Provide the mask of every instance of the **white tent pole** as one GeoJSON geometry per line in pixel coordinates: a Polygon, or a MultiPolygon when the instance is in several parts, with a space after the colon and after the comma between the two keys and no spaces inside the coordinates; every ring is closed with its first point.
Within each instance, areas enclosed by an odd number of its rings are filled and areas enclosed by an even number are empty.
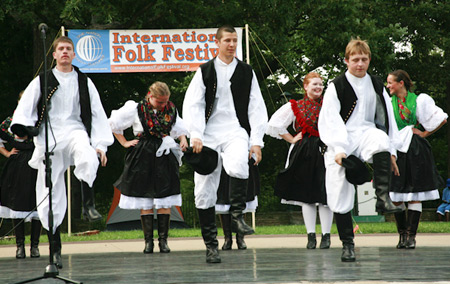
{"type": "Polygon", "coordinates": [[[246,44],[246,58],[247,64],[250,64],[249,43],[249,29],[248,24],[245,24],[246,44]]]}
{"type": "Polygon", "coordinates": [[[67,211],[68,217],[68,235],[70,238],[71,234],[71,212],[71,172],[70,165],[69,168],[67,170],[67,195],[68,203],[67,207],[68,213],[67,211]]]}

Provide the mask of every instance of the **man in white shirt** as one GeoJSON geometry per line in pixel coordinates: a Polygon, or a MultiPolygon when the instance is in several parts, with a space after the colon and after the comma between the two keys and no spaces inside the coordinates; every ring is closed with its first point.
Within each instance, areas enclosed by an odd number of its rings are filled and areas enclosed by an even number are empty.
{"type": "Polygon", "coordinates": [[[398,132],[389,97],[380,79],[367,73],[371,57],[370,48],[366,42],[358,38],[350,41],[347,46],[345,54],[345,60],[348,69],[345,74],[338,77],[330,84],[325,93],[323,103],[318,122],[318,126],[321,139],[328,147],[325,154],[327,203],[330,208],[335,214],[335,218],[340,238],[343,244],[342,262],[355,262],[353,227],[351,213],[354,203],[355,187],[345,178],[345,169],[342,165],[342,161],[350,155],[354,155],[364,161],[373,163],[373,182],[377,197],[376,210],[381,213],[400,211],[392,202],[389,197],[389,191],[391,172],[391,166],[398,175],[398,169],[396,163],[396,144],[398,132]]]}
{"type": "Polygon", "coordinates": [[[219,162],[214,172],[208,175],[201,175],[195,172],[195,202],[199,215],[203,238],[207,249],[206,254],[206,262],[218,264],[221,260],[218,252],[217,229],[215,221],[215,207],[222,166],[230,177],[230,213],[232,217],[232,230],[242,235],[253,234],[253,229],[246,224],[243,217],[243,212],[245,208],[248,177],[249,173],[248,160],[253,156],[257,164],[262,160],[261,150],[268,117],[264,101],[255,75],[250,65],[246,64],[235,58],[238,36],[233,26],[223,26],[217,30],[215,41],[219,49],[217,57],[204,64],[198,69],[187,90],[183,105],[183,118],[187,125],[194,153],[201,153],[203,145],[216,150],[219,154],[219,162]]]}
{"type": "Polygon", "coordinates": [[[115,142],[97,90],[89,78],[71,64],[75,56],[73,41],[65,35],[55,40],[53,46],[54,50],[53,56],[56,61],[56,67],[47,72],[48,82],[48,91],[44,92],[44,85],[43,74],[33,80],[26,89],[13,116],[11,129],[18,137],[38,135],[34,138],[35,149],[28,165],[38,170],[36,190],[39,217],[45,230],[50,230],[48,213],[49,209],[48,195],[49,191],[46,181],[45,154],[44,108],[44,94],[47,94],[48,114],[48,150],[54,153],[50,157],[51,163],[52,202],[53,216],[53,231],[47,234],[53,234],[53,253],[56,265],[62,269],[60,232],[59,227],[64,218],[67,204],[64,173],[70,165],[75,165],[74,173],[84,186],[92,187],[95,180],[100,159],[101,165],[105,167],[107,160],[106,155],[107,147],[115,142]]]}

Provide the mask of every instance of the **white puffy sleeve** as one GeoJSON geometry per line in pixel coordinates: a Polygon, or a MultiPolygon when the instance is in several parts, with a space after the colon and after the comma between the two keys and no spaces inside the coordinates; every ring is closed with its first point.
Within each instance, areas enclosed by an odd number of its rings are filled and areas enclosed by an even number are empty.
{"type": "Polygon", "coordinates": [[[278,139],[284,139],[280,136],[289,133],[287,129],[295,120],[295,116],[292,110],[291,104],[292,103],[288,102],[281,107],[273,114],[268,123],[268,127],[266,131],[266,134],[278,139]]]}
{"type": "Polygon", "coordinates": [[[435,101],[429,95],[422,93],[417,97],[417,101],[416,116],[417,120],[427,131],[431,132],[435,130],[444,120],[448,118],[448,114],[443,111],[440,107],[436,106],[435,101]]]}
{"type": "Polygon", "coordinates": [[[251,128],[250,137],[250,146],[257,145],[263,147],[264,145],[263,138],[266,131],[268,118],[266,106],[258,84],[256,75],[253,71],[252,86],[251,84],[250,99],[248,109],[248,113],[249,123],[251,128]]]}
{"type": "Polygon", "coordinates": [[[183,103],[183,119],[186,124],[189,134],[190,138],[198,138],[202,140],[206,125],[205,118],[205,106],[206,108],[205,96],[206,88],[203,82],[201,68],[198,68],[186,92],[185,97],[183,103]]]}
{"type": "Polygon", "coordinates": [[[188,135],[188,133],[186,125],[184,121],[178,114],[178,112],[177,111],[177,116],[175,124],[172,127],[170,134],[171,137],[176,138],[177,138],[183,135],[188,135]]]}
{"type": "Polygon", "coordinates": [[[123,131],[128,128],[131,127],[138,117],[137,108],[138,103],[131,100],[128,100],[119,110],[113,110],[109,119],[108,120],[110,126],[113,133],[119,134],[123,134],[123,131]]]}
{"type": "Polygon", "coordinates": [[[91,133],[90,137],[91,143],[94,149],[99,149],[106,153],[108,147],[115,141],[108,123],[108,119],[102,105],[99,94],[95,86],[90,78],[88,78],[88,87],[89,91],[92,114],[92,124],[91,133]]]}
{"type": "Polygon", "coordinates": [[[321,140],[328,146],[333,148],[335,153],[346,153],[348,156],[347,150],[349,146],[348,135],[347,129],[345,124],[340,114],[341,106],[334,83],[331,83],[325,92],[322,107],[319,116],[318,124],[318,128],[321,140]]]}
{"type": "Polygon", "coordinates": [[[15,124],[18,124],[26,126],[34,126],[38,118],[38,111],[37,107],[41,92],[40,89],[40,80],[38,76],[31,82],[25,90],[20,101],[19,102],[17,107],[14,113],[12,122],[11,126],[15,124]]]}

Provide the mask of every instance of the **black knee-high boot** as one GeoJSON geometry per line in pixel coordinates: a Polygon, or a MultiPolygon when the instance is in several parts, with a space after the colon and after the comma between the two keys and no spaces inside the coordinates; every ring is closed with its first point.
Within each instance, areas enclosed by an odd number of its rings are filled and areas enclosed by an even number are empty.
{"type": "Polygon", "coordinates": [[[218,247],[217,234],[217,228],[215,220],[215,206],[207,209],[197,209],[199,216],[200,225],[203,239],[206,246],[206,263],[220,263],[221,259],[219,255],[218,247]]]}
{"type": "Polygon", "coordinates": [[[168,233],[170,225],[170,214],[157,214],[158,226],[158,237],[160,253],[169,253],[170,251],[170,247],[169,249],[167,240],[168,236],[168,233]]]}
{"type": "Polygon", "coordinates": [[[245,223],[243,211],[245,210],[246,206],[246,200],[248,185],[248,179],[242,179],[230,177],[230,203],[231,223],[232,232],[238,233],[242,235],[246,235],[253,234],[254,230],[249,226],[245,223]]]}
{"type": "Polygon", "coordinates": [[[406,249],[415,249],[416,245],[416,241],[415,239],[420,220],[421,214],[421,212],[419,211],[412,210],[408,210],[408,214],[407,223],[408,223],[407,232],[408,235],[407,240],[405,244],[406,249]]]}
{"type": "Polygon", "coordinates": [[[141,222],[143,230],[145,242],[145,247],[143,251],[146,254],[153,253],[154,246],[153,239],[153,228],[154,218],[153,214],[149,215],[141,215],[141,222]]]}
{"type": "Polygon", "coordinates": [[[40,257],[39,246],[39,241],[41,233],[41,228],[42,228],[40,220],[38,220],[32,219],[31,226],[31,240],[30,257],[32,258],[36,258],[40,257]]]}
{"type": "Polygon", "coordinates": [[[397,230],[399,234],[399,241],[397,245],[397,249],[404,249],[406,244],[407,236],[407,228],[406,211],[402,211],[394,214],[394,215],[396,222],[397,230]]]}
{"type": "Polygon", "coordinates": [[[53,251],[53,256],[54,264],[59,268],[63,268],[62,258],[61,253],[62,244],[61,243],[60,226],[59,228],[58,226],[55,232],[51,237],[51,231],[47,231],[47,235],[50,243],[50,240],[52,236],[54,241],[50,244],[53,251]]]}
{"type": "Polygon", "coordinates": [[[16,243],[17,247],[16,254],[16,258],[18,259],[22,259],[26,257],[25,248],[25,228],[24,219],[13,219],[13,226],[15,227],[16,243]]]}
{"type": "Polygon", "coordinates": [[[247,246],[244,240],[244,235],[242,235],[238,233],[236,233],[236,242],[239,250],[243,250],[247,249],[247,246]]]}
{"type": "Polygon", "coordinates": [[[349,212],[344,214],[334,213],[336,224],[338,231],[340,239],[343,244],[343,248],[341,258],[341,262],[353,262],[356,260],[354,248],[354,238],[353,225],[352,221],[351,212],[349,212]]]}
{"type": "Polygon", "coordinates": [[[102,219],[102,215],[95,209],[95,194],[93,189],[89,187],[89,186],[86,182],[82,181],[81,182],[81,186],[82,208],[82,214],[83,218],[86,218],[90,222],[98,221],[102,219]]]}
{"type": "Polygon", "coordinates": [[[377,197],[376,207],[376,211],[382,213],[390,213],[401,212],[402,208],[394,205],[391,200],[389,196],[390,183],[391,179],[391,154],[388,152],[381,152],[373,155],[373,171],[374,175],[373,180],[373,185],[375,189],[375,193],[377,197]]]}
{"type": "Polygon", "coordinates": [[[229,214],[219,214],[219,218],[220,218],[223,230],[224,236],[224,243],[222,247],[222,250],[231,250],[232,248],[232,241],[231,222],[231,215],[229,214]]]}

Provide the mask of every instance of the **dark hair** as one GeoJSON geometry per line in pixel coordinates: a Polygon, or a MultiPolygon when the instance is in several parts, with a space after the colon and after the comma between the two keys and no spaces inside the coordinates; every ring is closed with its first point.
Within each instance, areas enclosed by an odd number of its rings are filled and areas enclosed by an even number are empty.
{"type": "Polygon", "coordinates": [[[411,87],[413,87],[413,83],[409,75],[406,71],[399,69],[388,74],[394,76],[396,82],[400,82],[403,81],[404,83],[404,85],[407,91],[410,91],[411,87]]]}
{"type": "Polygon", "coordinates": [[[230,25],[224,25],[219,28],[218,29],[216,33],[216,39],[219,40],[221,39],[223,32],[236,33],[236,31],[234,27],[230,25]]]}

